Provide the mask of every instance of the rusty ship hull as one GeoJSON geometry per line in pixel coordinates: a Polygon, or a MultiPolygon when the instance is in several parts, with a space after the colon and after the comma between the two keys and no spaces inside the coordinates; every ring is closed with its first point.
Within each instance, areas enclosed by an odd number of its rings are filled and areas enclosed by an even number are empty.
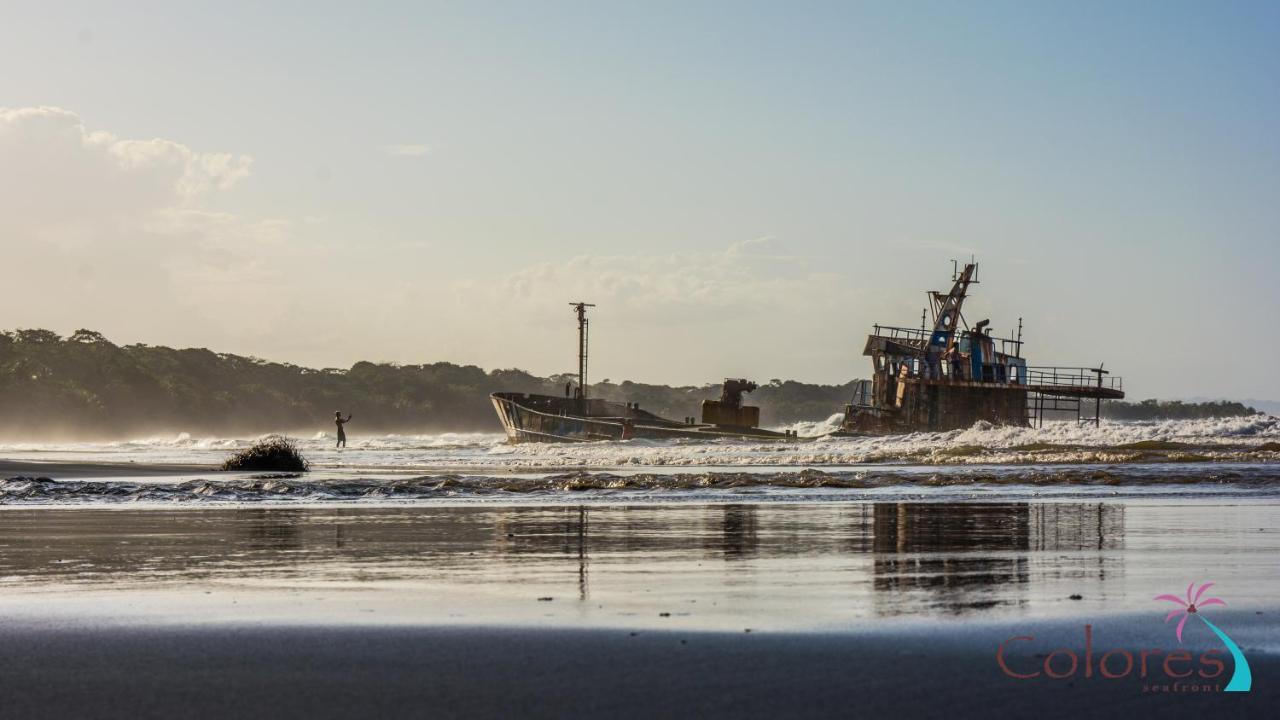
{"type": "Polygon", "coordinates": [[[893,400],[846,411],[846,418],[841,434],[864,434],[873,435],[902,433],[922,430],[944,431],[968,428],[978,421],[984,421],[997,425],[1027,426],[1029,422],[1027,415],[1028,392],[1024,387],[1008,386],[994,388],[962,383],[952,383],[909,378],[896,381],[902,393],[894,393],[893,400]]]}
{"type": "Polygon", "coordinates": [[[626,403],[609,401],[596,398],[581,399],[532,394],[499,392],[491,394],[490,398],[509,441],[514,443],[533,442],[583,442],[637,439],[727,439],[782,440],[795,439],[794,435],[754,427],[683,422],[664,418],[626,403]]]}

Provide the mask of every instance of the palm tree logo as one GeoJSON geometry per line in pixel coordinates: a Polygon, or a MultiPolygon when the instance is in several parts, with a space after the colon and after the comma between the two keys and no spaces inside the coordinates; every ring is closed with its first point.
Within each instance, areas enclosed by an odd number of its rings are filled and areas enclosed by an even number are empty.
{"type": "Polygon", "coordinates": [[[1197,617],[1224,643],[1234,660],[1234,672],[1224,691],[1249,691],[1251,687],[1251,671],[1243,653],[1235,642],[1220,629],[1199,612],[1202,608],[1214,605],[1226,606],[1226,602],[1216,597],[1202,598],[1206,590],[1214,584],[1213,582],[1202,583],[1197,590],[1193,581],[1187,588],[1185,599],[1171,594],[1158,595],[1153,599],[1173,602],[1181,606],[1170,611],[1165,618],[1166,624],[1175,617],[1182,617],[1176,627],[1176,636],[1181,644],[1183,630],[1189,618],[1193,615],[1197,617]]]}

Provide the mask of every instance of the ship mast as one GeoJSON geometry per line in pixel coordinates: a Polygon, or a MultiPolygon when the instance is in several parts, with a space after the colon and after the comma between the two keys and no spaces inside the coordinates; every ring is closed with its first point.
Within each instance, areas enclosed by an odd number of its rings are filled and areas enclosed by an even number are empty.
{"type": "Polygon", "coordinates": [[[945,296],[937,292],[931,293],[936,310],[933,331],[930,337],[928,351],[938,353],[946,351],[952,342],[957,324],[960,318],[960,313],[969,285],[978,282],[972,278],[977,268],[977,263],[967,263],[962,270],[954,277],[954,283],[950,293],[945,296]]]}
{"type": "Polygon", "coordinates": [[[586,316],[586,308],[595,306],[594,304],[583,302],[574,302],[569,304],[575,309],[578,320],[578,389],[576,394],[579,399],[586,399],[588,346],[588,328],[589,322],[586,316]]]}

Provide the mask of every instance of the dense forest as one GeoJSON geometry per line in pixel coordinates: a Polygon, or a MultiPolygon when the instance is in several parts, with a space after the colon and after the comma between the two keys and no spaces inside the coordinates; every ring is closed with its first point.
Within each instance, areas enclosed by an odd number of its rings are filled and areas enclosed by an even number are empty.
{"type": "MultiPolygon", "coordinates": [[[[552,394],[562,394],[568,376],[538,377],[517,369],[486,370],[444,362],[420,365],[359,362],[348,369],[314,369],[202,349],[177,349],[139,344],[119,346],[92,330],[80,330],[65,338],[45,329],[0,332],[0,437],[11,440],[62,437],[125,438],[148,434],[185,432],[214,435],[331,430],[334,410],[355,413],[361,432],[501,431],[487,396],[497,390],[552,394]]],[[[762,409],[762,424],[770,426],[825,419],[842,409],[854,393],[855,380],[842,385],[820,385],[773,379],[749,396],[762,409]]],[[[639,403],[644,409],[673,418],[698,415],[701,400],[719,395],[719,384],[679,387],[628,382],[592,384],[592,396],[639,403]]],[[[1105,402],[1103,416],[1118,419],[1195,418],[1253,414],[1254,410],[1233,402],[1190,403],[1149,400],[1138,402],[1105,402]]]]}
{"type": "MultiPolygon", "coordinates": [[[[127,438],[151,433],[248,434],[278,431],[332,430],[332,414],[338,409],[355,414],[361,432],[501,431],[487,394],[499,390],[552,394],[562,394],[567,376],[540,378],[518,369],[486,370],[444,362],[420,365],[359,362],[348,369],[315,369],[199,349],[177,349],[139,344],[119,346],[92,330],[80,330],[65,339],[52,331],[35,329],[0,333],[0,438],[17,439],[60,437],[127,438]]],[[[773,425],[826,418],[841,410],[853,393],[853,383],[832,386],[774,380],[751,395],[752,402],[762,407],[762,422],[773,425]]],[[[592,396],[640,403],[642,408],[671,417],[697,415],[701,400],[719,395],[719,384],[680,387],[625,382],[592,384],[592,396]]]]}
{"type": "Polygon", "coordinates": [[[1120,420],[1195,419],[1217,417],[1233,417],[1257,414],[1258,410],[1238,402],[1226,401],[1189,402],[1148,399],[1139,402],[1111,401],[1104,402],[1102,412],[1104,418],[1120,420]]]}

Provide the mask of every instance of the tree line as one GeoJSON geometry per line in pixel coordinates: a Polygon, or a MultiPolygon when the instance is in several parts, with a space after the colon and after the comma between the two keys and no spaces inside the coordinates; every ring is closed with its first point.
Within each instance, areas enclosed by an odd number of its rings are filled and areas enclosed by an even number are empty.
{"type": "Polygon", "coordinates": [[[1102,408],[1102,416],[1109,419],[1124,420],[1199,419],[1206,418],[1247,416],[1257,414],[1259,410],[1234,401],[1221,401],[1189,402],[1148,399],[1137,402],[1117,401],[1104,401],[1102,408]]]}
{"type": "MultiPolygon", "coordinates": [[[[178,349],[144,344],[116,345],[97,331],[82,329],[65,338],[50,330],[28,329],[0,333],[0,436],[10,439],[60,437],[128,438],[153,433],[185,432],[214,435],[316,430],[331,431],[334,410],[353,411],[362,432],[502,431],[487,396],[496,390],[561,395],[570,376],[539,377],[519,369],[490,370],[444,362],[417,365],[359,362],[346,369],[317,369],[197,348],[178,349]]],[[[826,418],[839,411],[852,395],[854,384],[824,385],[775,380],[756,391],[750,401],[761,406],[764,423],[775,424],[826,418]]],[[[719,396],[719,383],[678,387],[630,382],[605,382],[589,386],[591,396],[638,403],[645,409],[669,417],[697,416],[701,400],[719,396]]]]}

